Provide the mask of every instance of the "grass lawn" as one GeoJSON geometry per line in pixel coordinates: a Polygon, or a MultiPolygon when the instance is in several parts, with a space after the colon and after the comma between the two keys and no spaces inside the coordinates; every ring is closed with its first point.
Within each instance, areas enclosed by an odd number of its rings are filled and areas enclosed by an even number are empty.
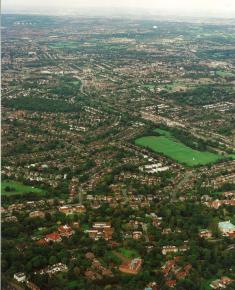
{"type": "Polygon", "coordinates": [[[65,42],[56,42],[49,44],[49,46],[56,49],[71,48],[76,48],[78,47],[78,43],[73,41],[69,41],[65,42]]]}
{"type": "Polygon", "coordinates": [[[227,71],[216,71],[216,75],[217,75],[221,77],[235,77],[235,74],[232,73],[227,71]]]}
{"type": "Polygon", "coordinates": [[[82,230],[85,231],[90,229],[90,226],[87,224],[82,224],[81,227],[82,230]]]}
{"type": "Polygon", "coordinates": [[[212,192],[211,195],[218,196],[219,196],[224,192],[212,192]]]}
{"type": "Polygon", "coordinates": [[[174,139],[167,136],[148,136],[146,137],[142,137],[135,140],[135,144],[145,147],[149,148],[156,152],[161,153],[181,163],[185,164],[189,166],[204,165],[215,162],[223,157],[216,154],[209,152],[205,151],[205,152],[195,150],[174,139]]]}
{"type": "Polygon", "coordinates": [[[203,281],[203,286],[204,286],[206,290],[211,290],[214,288],[210,287],[211,282],[212,282],[217,279],[219,278],[215,277],[213,278],[212,278],[204,282],[203,281]]]}
{"type": "Polygon", "coordinates": [[[235,154],[229,154],[228,157],[232,157],[230,158],[235,159],[235,154]]]}
{"type": "Polygon", "coordinates": [[[155,87],[155,85],[150,84],[147,84],[143,85],[143,87],[148,89],[153,90],[155,87]]]}
{"type": "Polygon", "coordinates": [[[1,195],[18,195],[26,193],[34,192],[35,193],[42,193],[45,191],[43,190],[32,186],[24,185],[23,183],[15,181],[9,180],[5,180],[1,182],[1,195]],[[8,190],[7,191],[7,186],[10,189],[8,190]]]}
{"type": "Polygon", "coordinates": [[[132,258],[134,258],[139,257],[139,253],[138,255],[137,251],[129,249],[121,248],[119,248],[118,251],[119,252],[124,256],[129,259],[132,258]]]}
{"type": "Polygon", "coordinates": [[[79,285],[78,281],[74,280],[75,281],[70,281],[68,284],[68,288],[71,289],[78,289],[78,283],[79,285]]]}
{"type": "Polygon", "coordinates": [[[71,85],[75,85],[78,86],[76,85],[80,86],[81,85],[81,81],[77,80],[78,81],[74,81],[70,82],[73,84],[71,85]]]}

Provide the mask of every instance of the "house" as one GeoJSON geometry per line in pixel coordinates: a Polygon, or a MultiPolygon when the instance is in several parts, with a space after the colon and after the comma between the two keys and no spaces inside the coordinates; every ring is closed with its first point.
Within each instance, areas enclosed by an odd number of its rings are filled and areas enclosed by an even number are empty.
{"type": "Polygon", "coordinates": [[[212,236],[212,232],[210,230],[204,229],[202,230],[200,230],[199,235],[200,238],[211,238],[212,236]]]}
{"type": "Polygon", "coordinates": [[[179,253],[180,252],[184,252],[188,250],[189,250],[189,245],[188,247],[187,243],[184,244],[178,248],[179,253]]]}
{"type": "Polygon", "coordinates": [[[8,207],[8,211],[18,211],[24,208],[26,206],[24,204],[20,203],[16,204],[12,204],[8,207]]]}
{"type": "Polygon", "coordinates": [[[112,239],[113,229],[111,228],[104,228],[103,231],[104,239],[107,240],[111,240],[112,239]]]}
{"type": "Polygon", "coordinates": [[[225,198],[235,198],[235,192],[224,192],[223,195],[225,198]]]}
{"type": "Polygon", "coordinates": [[[144,290],[158,290],[159,289],[157,283],[155,282],[150,282],[144,290]]]}
{"type": "Polygon", "coordinates": [[[0,208],[0,213],[4,213],[8,211],[3,207],[0,208]]]}
{"type": "Polygon", "coordinates": [[[91,228],[93,229],[87,230],[84,232],[88,233],[89,237],[95,240],[100,240],[98,239],[102,238],[106,240],[110,240],[112,239],[113,229],[111,228],[97,229],[91,228]]]}
{"type": "Polygon", "coordinates": [[[164,235],[168,235],[172,233],[172,230],[170,228],[166,228],[162,230],[162,234],[164,235]]]}
{"type": "Polygon", "coordinates": [[[215,200],[215,201],[206,202],[205,204],[209,207],[211,207],[217,209],[223,204],[223,202],[219,200],[215,200]]]}
{"type": "Polygon", "coordinates": [[[219,222],[218,225],[219,230],[220,230],[224,237],[225,236],[229,236],[234,234],[235,232],[235,227],[230,221],[227,221],[223,222],[219,222]]]}
{"type": "Polygon", "coordinates": [[[73,228],[78,229],[80,228],[80,223],[78,222],[73,222],[73,225],[72,223],[73,228]]]}
{"type": "Polygon", "coordinates": [[[45,238],[39,240],[38,241],[37,239],[36,244],[40,246],[44,246],[47,245],[48,242],[47,242],[45,238]]]}
{"type": "Polygon", "coordinates": [[[39,274],[43,275],[44,274],[49,274],[47,275],[51,276],[56,273],[59,272],[67,272],[68,270],[68,269],[67,265],[66,265],[62,263],[58,263],[56,264],[55,264],[39,271],[39,274]]]}
{"type": "Polygon", "coordinates": [[[210,287],[214,289],[225,288],[223,285],[222,286],[219,279],[217,279],[215,280],[212,282],[211,281],[210,287]]]}
{"type": "Polygon", "coordinates": [[[176,256],[178,257],[173,257],[175,258],[166,262],[166,263],[162,268],[162,273],[163,271],[164,276],[168,276],[168,275],[175,267],[177,261],[179,261],[180,257],[181,256],[176,256]]]}
{"type": "Polygon", "coordinates": [[[166,283],[167,286],[171,288],[175,287],[175,286],[177,282],[176,280],[167,280],[166,283]]]}
{"type": "Polygon", "coordinates": [[[111,223],[107,222],[96,222],[93,224],[93,228],[100,229],[98,228],[103,228],[101,229],[106,228],[111,228],[111,223]]]}
{"type": "Polygon", "coordinates": [[[67,215],[77,213],[82,213],[86,211],[84,210],[86,210],[84,205],[79,204],[77,205],[66,205],[59,207],[59,211],[62,212],[67,215]]]}
{"type": "Polygon", "coordinates": [[[54,233],[47,234],[45,237],[46,242],[61,242],[62,240],[60,234],[56,232],[52,232],[54,233]]]}
{"type": "Polygon", "coordinates": [[[48,268],[46,271],[47,274],[52,275],[58,272],[67,272],[68,270],[68,269],[67,265],[60,263],[56,263],[58,264],[55,264],[48,268]]]}
{"type": "Polygon", "coordinates": [[[111,226],[111,223],[107,222],[95,222],[90,230],[87,230],[84,232],[88,233],[89,237],[95,240],[100,240],[98,239],[102,238],[106,240],[111,240],[112,238],[113,230],[111,226]]]}
{"type": "Polygon", "coordinates": [[[178,252],[178,248],[175,246],[163,246],[162,249],[162,254],[165,255],[171,253],[177,253],[178,252]]]}
{"type": "Polygon", "coordinates": [[[141,231],[134,231],[132,234],[133,239],[137,240],[140,239],[141,239],[142,235],[143,235],[141,231]]]}
{"type": "Polygon", "coordinates": [[[74,232],[71,227],[67,225],[62,225],[64,226],[59,226],[58,229],[60,236],[67,237],[69,237],[74,234],[74,232]]]}
{"type": "Polygon", "coordinates": [[[187,265],[180,271],[176,273],[175,274],[178,280],[179,279],[183,279],[187,276],[189,272],[192,267],[189,263],[188,265],[187,265]]]}
{"type": "Polygon", "coordinates": [[[100,231],[91,229],[90,230],[86,230],[85,233],[89,233],[88,234],[91,239],[98,240],[100,237],[101,239],[101,235],[99,238],[98,232],[100,231]]]}
{"type": "Polygon", "coordinates": [[[29,215],[30,218],[37,218],[35,217],[44,218],[45,217],[45,213],[41,211],[32,211],[34,212],[30,212],[29,215]]]}
{"type": "Polygon", "coordinates": [[[235,280],[233,279],[231,279],[225,276],[223,276],[223,278],[222,276],[220,280],[222,284],[227,286],[228,285],[234,282],[235,280]]]}
{"type": "Polygon", "coordinates": [[[99,278],[100,280],[102,277],[102,276],[93,271],[89,270],[86,270],[84,274],[86,278],[90,280],[94,280],[99,278]]]}
{"type": "Polygon", "coordinates": [[[139,170],[144,172],[151,173],[156,173],[164,171],[169,170],[169,167],[167,166],[162,166],[162,163],[157,163],[155,164],[150,164],[139,167],[139,170]]]}
{"type": "Polygon", "coordinates": [[[153,217],[152,225],[158,228],[159,227],[160,227],[162,221],[162,217],[159,217],[155,215],[156,216],[151,215],[151,217],[153,217]]]}
{"type": "Polygon", "coordinates": [[[94,269],[104,276],[113,276],[112,271],[110,269],[106,268],[101,264],[99,260],[95,259],[93,259],[92,263],[91,268],[94,269]]]}
{"type": "Polygon", "coordinates": [[[95,256],[92,252],[87,252],[85,255],[86,259],[91,260],[92,260],[96,257],[95,256]]]}
{"type": "Polygon", "coordinates": [[[2,221],[9,222],[18,222],[18,218],[15,216],[8,216],[2,221]]]}
{"type": "Polygon", "coordinates": [[[27,244],[25,243],[20,243],[15,246],[18,251],[21,252],[22,252],[28,248],[27,244]]]}
{"type": "Polygon", "coordinates": [[[14,274],[14,279],[18,282],[22,283],[26,281],[26,277],[25,273],[21,272],[17,273],[14,274]]]}
{"type": "Polygon", "coordinates": [[[222,279],[217,279],[213,281],[210,285],[211,288],[216,289],[226,288],[226,286],[227,286],[233,282],[235,281],[235,280],[229,278],[224,276],[225,277],[220,278],[222,279]]]}

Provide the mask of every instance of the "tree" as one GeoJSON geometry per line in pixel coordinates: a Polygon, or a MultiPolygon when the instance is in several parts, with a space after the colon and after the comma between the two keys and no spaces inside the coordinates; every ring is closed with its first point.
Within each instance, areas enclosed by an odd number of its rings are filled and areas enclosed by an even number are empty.
{"type": "Polygon", "coordinates": [[[56,264],[58,261],[57,257],[55,256],[51,256],[49,259],[49,264],[52,265],[56,264]]]}

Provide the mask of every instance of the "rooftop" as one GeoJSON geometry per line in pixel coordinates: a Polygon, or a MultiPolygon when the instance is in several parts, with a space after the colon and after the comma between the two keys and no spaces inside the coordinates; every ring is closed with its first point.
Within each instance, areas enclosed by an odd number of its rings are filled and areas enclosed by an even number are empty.
{"type": "Polygon", "coordinates": [[[235,227],[230,221],[227,221],[223,222],[219,222],[219,224],[218,224],[220,228],[227,229],[234,229],[235,231],[235,227]]]}

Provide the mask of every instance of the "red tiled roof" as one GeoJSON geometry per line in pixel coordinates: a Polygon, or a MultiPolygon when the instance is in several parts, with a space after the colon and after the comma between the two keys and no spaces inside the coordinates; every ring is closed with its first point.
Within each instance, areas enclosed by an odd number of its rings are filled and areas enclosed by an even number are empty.
{"type": "Polygon", "coordinates": [[[45,238],[49,240],[53,240],[56,241],[61,239],[61,237],[58,233],[54,232],[55,233],[51,233],[47,235],[46,236],[45,238]]]}
{"type": "Polygon", "coordinates": [[[174,287],[176,284],[176,280],[167,280],[166,283],[166,285],[170,287],[174,287]]]}
{"type": "Polygon", "coordinates": [[[41,239],[37,241],[36,244],[41,245],[46,245],[47,243],[48,242],[44,239],[41,239]]]}

